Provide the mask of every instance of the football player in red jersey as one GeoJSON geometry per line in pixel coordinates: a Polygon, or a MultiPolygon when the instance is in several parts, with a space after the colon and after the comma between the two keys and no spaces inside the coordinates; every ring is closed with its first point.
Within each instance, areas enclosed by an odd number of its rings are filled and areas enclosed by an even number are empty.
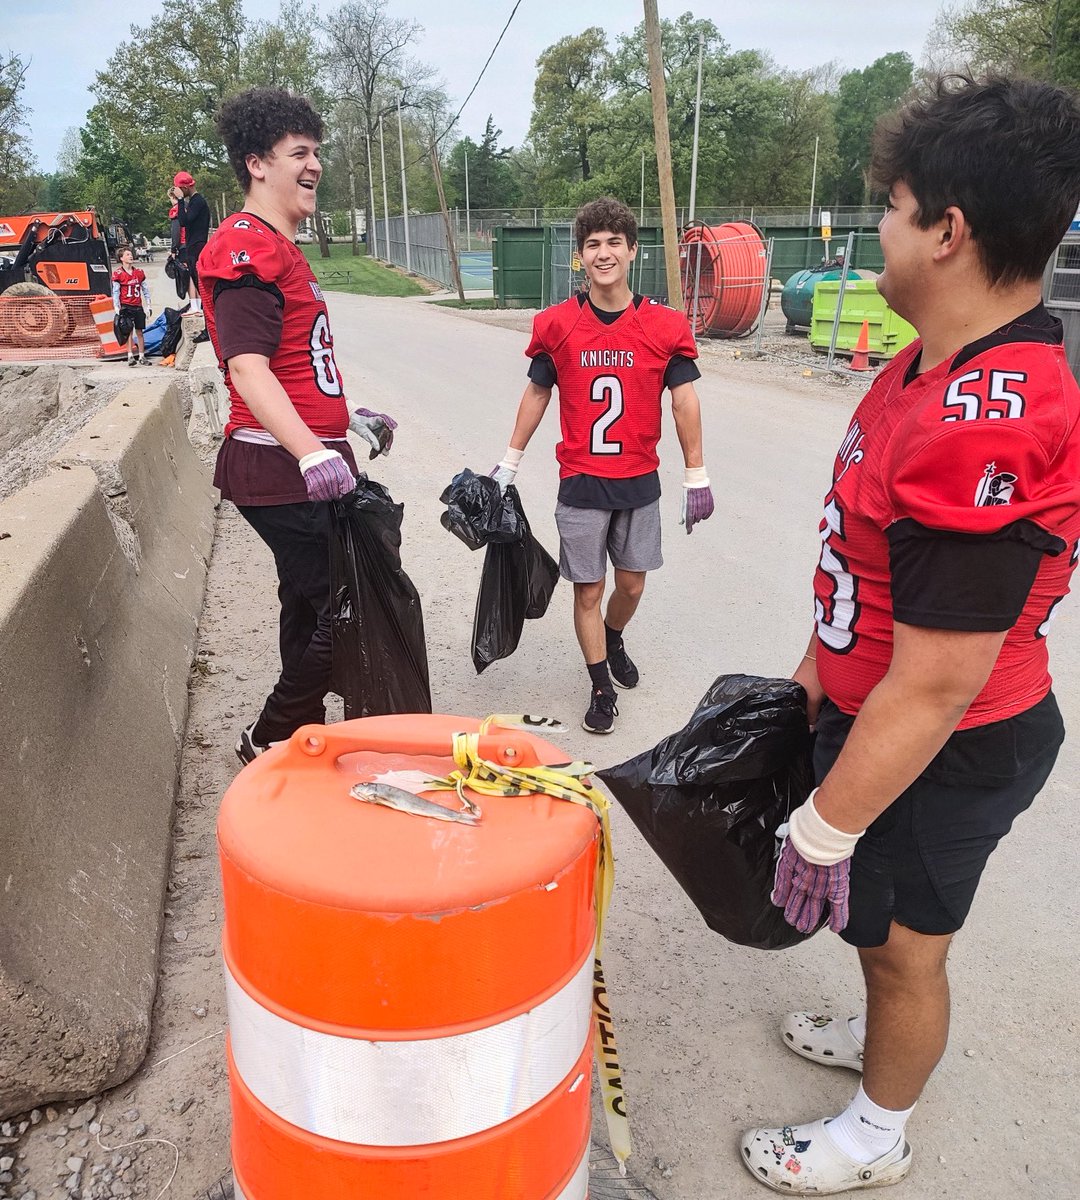
{"type": "Polygon", "coordinates": [[[325,721],[324,695],[330,690],[331,658],[328,502],[348,495],[355,486],[356,463],[345,434],[350,427],[372,446],[372,456],[389,451],[396,423],[384,415],[347,407],[343,380],[336,364],[326,303],[310,266],[294,242],[298,222],[315,212],[323,122],[307,100],[280,89],[253,89],[226,101],[216,122],[245,197],[245,209],[223,221],[199,257],[199,281],[208,333],[224,372],[232,406],[213,480],[224,498],[232,501],[273,553],[279,577],[281,674],[256,721],[243,730],[235,750],[245,763],[307,723],[325,721]]]}
{"type": "Polygon", "coordinates": [[[1040,82],[948,76],[878,127],[873,172],[889,203],[879,226],[885,264],[878,289],[921,336],[882,371],[855,413],[835,461],[821,529],[822,552],[814,580],[816,629],[795,677],[807,691],[818,787],[790,819],[772,897],[793,925],[808,931],[823,919],[859,952],[867,996],[866,1014],[850,1018],[794,1012],[782,1024],[785,1045],[805,1058],[862,1071],[862,1084],[848,1108],[827,1122],[750,1131],[742,1142],[744,1161],[756,1179],[787,1195],[832,1193],[898,1182],[912,1163],[904,1125],[946,1046],[950,1011],[946,959],[952,935],[963,925],[988,856],[1043,788],[1065,734],[1047,670],[1047,634],[1053,614],[1069,589],[1080,537],[1080,395],[1062,346],[1062,326],[1041,304],[1041,276],[1080,202],[1080,108],[1074,95],[1040,82]]]}
{"type": "Polygon", "coordinates": [[[561,477],[556,517],[560,535],[560,570],[573,583],[575,627],[590,678],[592,696],[582,726],[591,733],[610,733],[617,713],[613,683],[623,688],[635,688],[640,674],[624,647],[623,632],[640,602],[647,572],[662,565],[657,444],[661,433],[661,398],[665,387],[671,391],[673,415],[685,462],[680,521],[688,531],[713,513],[714,501],[703,462],[700,412],[694,382],[700,376],[694,339],[685,315],[630,290],[628,272],[637,252],[637,224],[631,210],[612,198],[602,198],[582,206],[575,218],[575,239],[589,282],[589,291],[543,311],[535,319],[527,354],[532,363],[507,452],[492,474],[504,486],[514,480],[524,452],[558,386],[562,440],[555,449],[561,477]],[[604,616],[601,610],[609,558],[615,568],[615,586],[604,616]]]}
{"type": "Polygon", "coordinates": [[[144,271],[134,265],[133,252],[128,246],[120,252],[120,266],[112,273],[112,289],[114,305],[119,315],[130,323],[132,330],[129,341],[127,358],[129,366],[146,365],[144,332],[147,315],[150,311],[150,294],[144,271]]]}

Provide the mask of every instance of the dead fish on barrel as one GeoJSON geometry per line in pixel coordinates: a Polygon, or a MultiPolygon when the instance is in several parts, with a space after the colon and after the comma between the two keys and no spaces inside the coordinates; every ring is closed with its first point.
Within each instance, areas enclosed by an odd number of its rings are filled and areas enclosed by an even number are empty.
{"type": "Polygon", "coordinates": [[[452,810],[423,798],[401,788],[374,782],[361,782],[350,788],[350,795],[356,799],[414,815],[444,821],[474,825],[479,824],[479,816],[462,810],[452,810]]]}

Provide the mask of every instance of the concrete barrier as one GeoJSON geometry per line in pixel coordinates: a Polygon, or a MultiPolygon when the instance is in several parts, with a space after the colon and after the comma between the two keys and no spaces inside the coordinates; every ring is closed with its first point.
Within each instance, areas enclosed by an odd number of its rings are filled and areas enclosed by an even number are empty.
{"type": "Polygon", "coordinates": [[[48,1101],[82,1097],[123,1081],[139,1066],[148,1042],[170,849],[172,813],[188,705],[188,683],[212,542],[215,494],[186,437],[174,384],[142,380],[126,388],[63,449],[48,475],[0,503],[0,1118],[48,1101]]]}

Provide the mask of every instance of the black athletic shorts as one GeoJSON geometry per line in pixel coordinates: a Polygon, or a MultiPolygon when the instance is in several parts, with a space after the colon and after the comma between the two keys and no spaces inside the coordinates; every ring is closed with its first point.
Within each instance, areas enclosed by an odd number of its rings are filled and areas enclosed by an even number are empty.
{"type": "MultiPolygon", "coordinates": [[[[926,935],[945,935],[957,931],[965,921],[988,858],[1017,817],[1028,808],[1048,778],[1064,736],[1064,727],[1053,692],[1026,712],[999,722],[955,732],[920,777],[881,814],[858,842],[852,861],[849,923],[840,936],[856,947],[875,947],[886,943],[892,921],[926,935]]],[[[855,720],[826,700],[817,723],[814,750],[815,778],[820,783],[835,761],[855,720]]]]}
{"type": "Polygon", "coordinates": [[[206,242],[190,244],[184,248],[184,261],[190,273],[192,281],[198,289],[199,285],[198,264],[199,257],[206,244],[206,242]]]}
{"type": "Polygon", "coordinates": [[[121,305],[120,314],[130,320],[134,329],[140,331],[145,329],[146,321],[145,308],[141,305],[121,305]]]}

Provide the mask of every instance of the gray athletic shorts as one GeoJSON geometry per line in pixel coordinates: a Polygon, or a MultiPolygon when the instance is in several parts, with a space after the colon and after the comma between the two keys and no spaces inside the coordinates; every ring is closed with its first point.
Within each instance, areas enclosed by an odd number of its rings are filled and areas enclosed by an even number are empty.
{"type": "Polygon", "coordinates": [[[629,571],[644,572],[659,568],[662,564],[659,499],[640,508],[614,511],[572,507],[559,502],[554,513],[560,536],[560,574],[575,583],[592,583],[605,579],[609,559],[616,568],[629,571]]]}

